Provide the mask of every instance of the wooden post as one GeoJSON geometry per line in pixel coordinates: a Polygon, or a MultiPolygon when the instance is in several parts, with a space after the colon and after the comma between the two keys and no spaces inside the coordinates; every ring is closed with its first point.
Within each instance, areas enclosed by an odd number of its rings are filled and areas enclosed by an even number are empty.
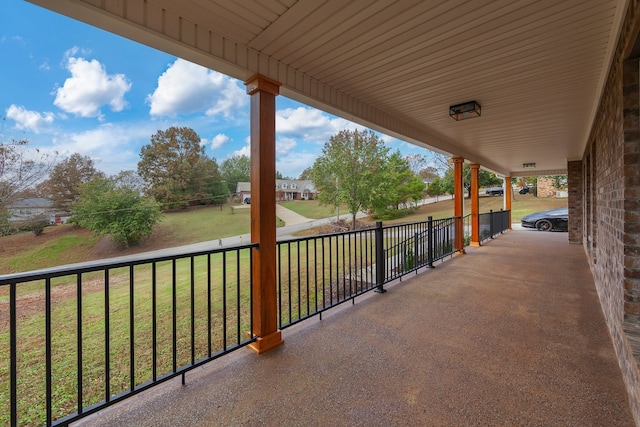
{"type": "Polygon", "coordinates": [[[464,204],[463,168],[464,158],[456,157],[451,160],[454,162],[454,205],[455,227],[455,236],[454,238],[455,248],[459,253],[464,254],[465,252],[464,247],[463,222],[462,218],[464,214],[464,204]]]}
{"type": "Polygon", "coordinates": [[[470,164],[471,178],[471,239],[470,246],[480,246],[480,232],[479,209],[479,172],[480,164],[470,164]]]}
{"type": "Polygon", "coordinates": [[[276,110],[275,99],[279,92],[279,83],[259,75],[255,75],[245,82],[247,92],[250,96],[251,176],[251,241],[260,245],[253,250],[253,289],[253,327],[252,334],[258,338],[249,347],[259,354],[267,351],[283,343],[281,332],[278,328],[277,311],[276,262],[276,226],[275,183],[276,168],[275,161],[275,114],[276,110]]]}

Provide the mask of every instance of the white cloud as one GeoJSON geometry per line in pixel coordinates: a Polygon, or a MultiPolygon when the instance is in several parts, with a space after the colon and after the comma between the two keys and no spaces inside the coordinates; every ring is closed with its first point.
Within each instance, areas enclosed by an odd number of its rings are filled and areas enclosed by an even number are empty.
{"type": "Polygon", "coordinates": [[[299,176],[302,171],[308,167],[312,166],[317,156],[316,154],[305,152],[291,152],[286,155],[279,157],[276,162],[276,169],[284,176],[289,176],[295,178],[299,176]]]}
{"type": "Polygon", "coordinates": [[[93,129],[82,132],[60,135],[55,138],[53,149],[59,152],[62,157],[77,153],[91,157],[95,161],[96,168],[110,175],[116,174],[122,170],[136,169],[141,146],[149,143],[150,136],[157,130],[153,124],[130,123],[126,125],[103,124],[93,129]]]}
{"type": "Polygon", "coordinates": [[[178,58],[158,79],[158,84],[153,94],[147,96],[147,100],[150,104],[150,114],[157,116],[174,116],[178,114],[188,114],[202,112],[209,116],[220,115],[227,117],[232,117],[236,110],[246,105],[248,97],[236,81],[219,73],[178,58]]]}
{"type": "Polygon", "coordinates": [[[236,156],[240,156],[244,155],[245,156],[250,157],[250,146],[246,145],[240,149],[233,152],[229,157],[236,156]]]}
{"type": "Polygon", "coordinates": [[[321,111],[313,108],[298,107],[294,109],[290,108],[276,111],[276,128],[279,135],[311,142],[322,143],[328,141],[331,136],[344,129],[364,129],[364,128],[342,118],[332,117],[321,111]]]}
{"type": "Polygon", "coordinates": [[[211,147],[212,149],[216,149],[221,147],[231,141],[231,139],[226,135],[222,134],[218,134],[212,139],[211,143],[211,147]]]}
{"type": "Polygon", "coordinates": [[[41,113],[27,110],[23,107],[12,104],[6,111],[7,118],[14,120],[16,123],[16,128],[23,130],[30,130],[38,134],[42,126],[44,126],[53,123],[54,119],[54,114],[50,112],[41,113]]]}
{"type": "MultiPolygon", "coordinates": [[[[101,117],[100,108],[105,105],[109,105],[112,111],[118,112],[123,110],[128,105],[124,98],[125,94],[130,90],[132,85],[123,74],[115,74],[109,75],[102,64],[95,59],[88,61],[83,58],[69,56],[66,67],[72,76],[67,78],[63,86],[57,89],[54,104],[65,111],[83,117],[101,117]]],[[[76,53],[77,48],[73,48],[68,54],[76,53]]]]}
{"type": "Polygon", "coordinates": [[[294,139],[290,138],[279,138],[276,142],[276,156],[284,156],[296,147],[297,143],[294,139]]]}
{"type": "Polygon", "coordinates": [[[231,153],[228,157],[245,155],[244,156],[250,157],[251,152],[250,147],[250,136],[248,136],[245,140],[246,145],[242,147],[242,148],[231,153]]]}

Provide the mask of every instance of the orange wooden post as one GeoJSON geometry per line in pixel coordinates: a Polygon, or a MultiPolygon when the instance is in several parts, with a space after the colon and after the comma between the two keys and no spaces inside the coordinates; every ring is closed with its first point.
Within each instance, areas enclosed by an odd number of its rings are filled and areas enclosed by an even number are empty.
{"type": "Polygon", "coordinates": [[[480,246],[480,232],[479,209],[479,164],[470,164],[471,178],[471,239],[470,246],[480,246]]]}
{"type": "Polygon", "coordinates": [[[512,181],[511,177],[505,177],[505,188],[504,195],[505,199],[504,207],[508,212],[508,220],[509,230],[512,230],[512,199],[513,195],[512,194],[513,190],[512,185],[512,181]]]}
{"type": "Polygon", "coordinates": [[[455,236],[454,241],[456,250],[463,254],[465,253],[464,246],[463,223],[462,219],[463,215],[464,190],[463,183],[463,168],[464,158],[456,157],[451,160],[454,162],[454,205],[455,227],[455,236]]]}
{"type": "Polygon", "coordinates": [[[276,251],[276,220],[275,187],[276,166],[275,161],[275,144],[276,136],[275,127],[276,97],[279,93],[279,83],[259,75],[255,75],[245,82],[247,92],[250,96],[251,176],[251,241],[259,244],[258,248],[253,249],[253,285],[252,289],[253,293],[253,334],[258,339],[248,347],[260,354],[283,343],[277,320],[276,251]]]}

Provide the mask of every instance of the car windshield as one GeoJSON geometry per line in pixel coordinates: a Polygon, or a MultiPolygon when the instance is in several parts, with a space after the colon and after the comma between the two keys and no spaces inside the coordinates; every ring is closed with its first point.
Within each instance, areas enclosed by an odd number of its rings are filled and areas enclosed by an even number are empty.
{"type": "Polygon", "coordinates": [[[554,209],[547,211],[546,210],[546,214],[554,216],[567,215],[568,213],[568,208],[557,208],[559,209],[554,209]]]}

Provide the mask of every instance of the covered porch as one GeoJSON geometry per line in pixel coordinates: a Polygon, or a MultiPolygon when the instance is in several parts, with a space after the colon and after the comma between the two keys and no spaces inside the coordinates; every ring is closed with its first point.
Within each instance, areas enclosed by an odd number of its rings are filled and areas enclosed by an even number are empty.
{"type": "Polygon", "coordinates": [[[344,304],[325,313],[321,320],[316,316],[282,332],[285,344],[259,356],[245,348],[187,373],[185,385],[177,378],[79,421],[76,425],[178,425],[185,426],[208,425],[587,425],[634,426],[623,380],[583,247],[567,243],[566,234],[515,230],[443,262],[388,285],[386,294],[368,293],[356,298],[354,305],[344,304]]]}

